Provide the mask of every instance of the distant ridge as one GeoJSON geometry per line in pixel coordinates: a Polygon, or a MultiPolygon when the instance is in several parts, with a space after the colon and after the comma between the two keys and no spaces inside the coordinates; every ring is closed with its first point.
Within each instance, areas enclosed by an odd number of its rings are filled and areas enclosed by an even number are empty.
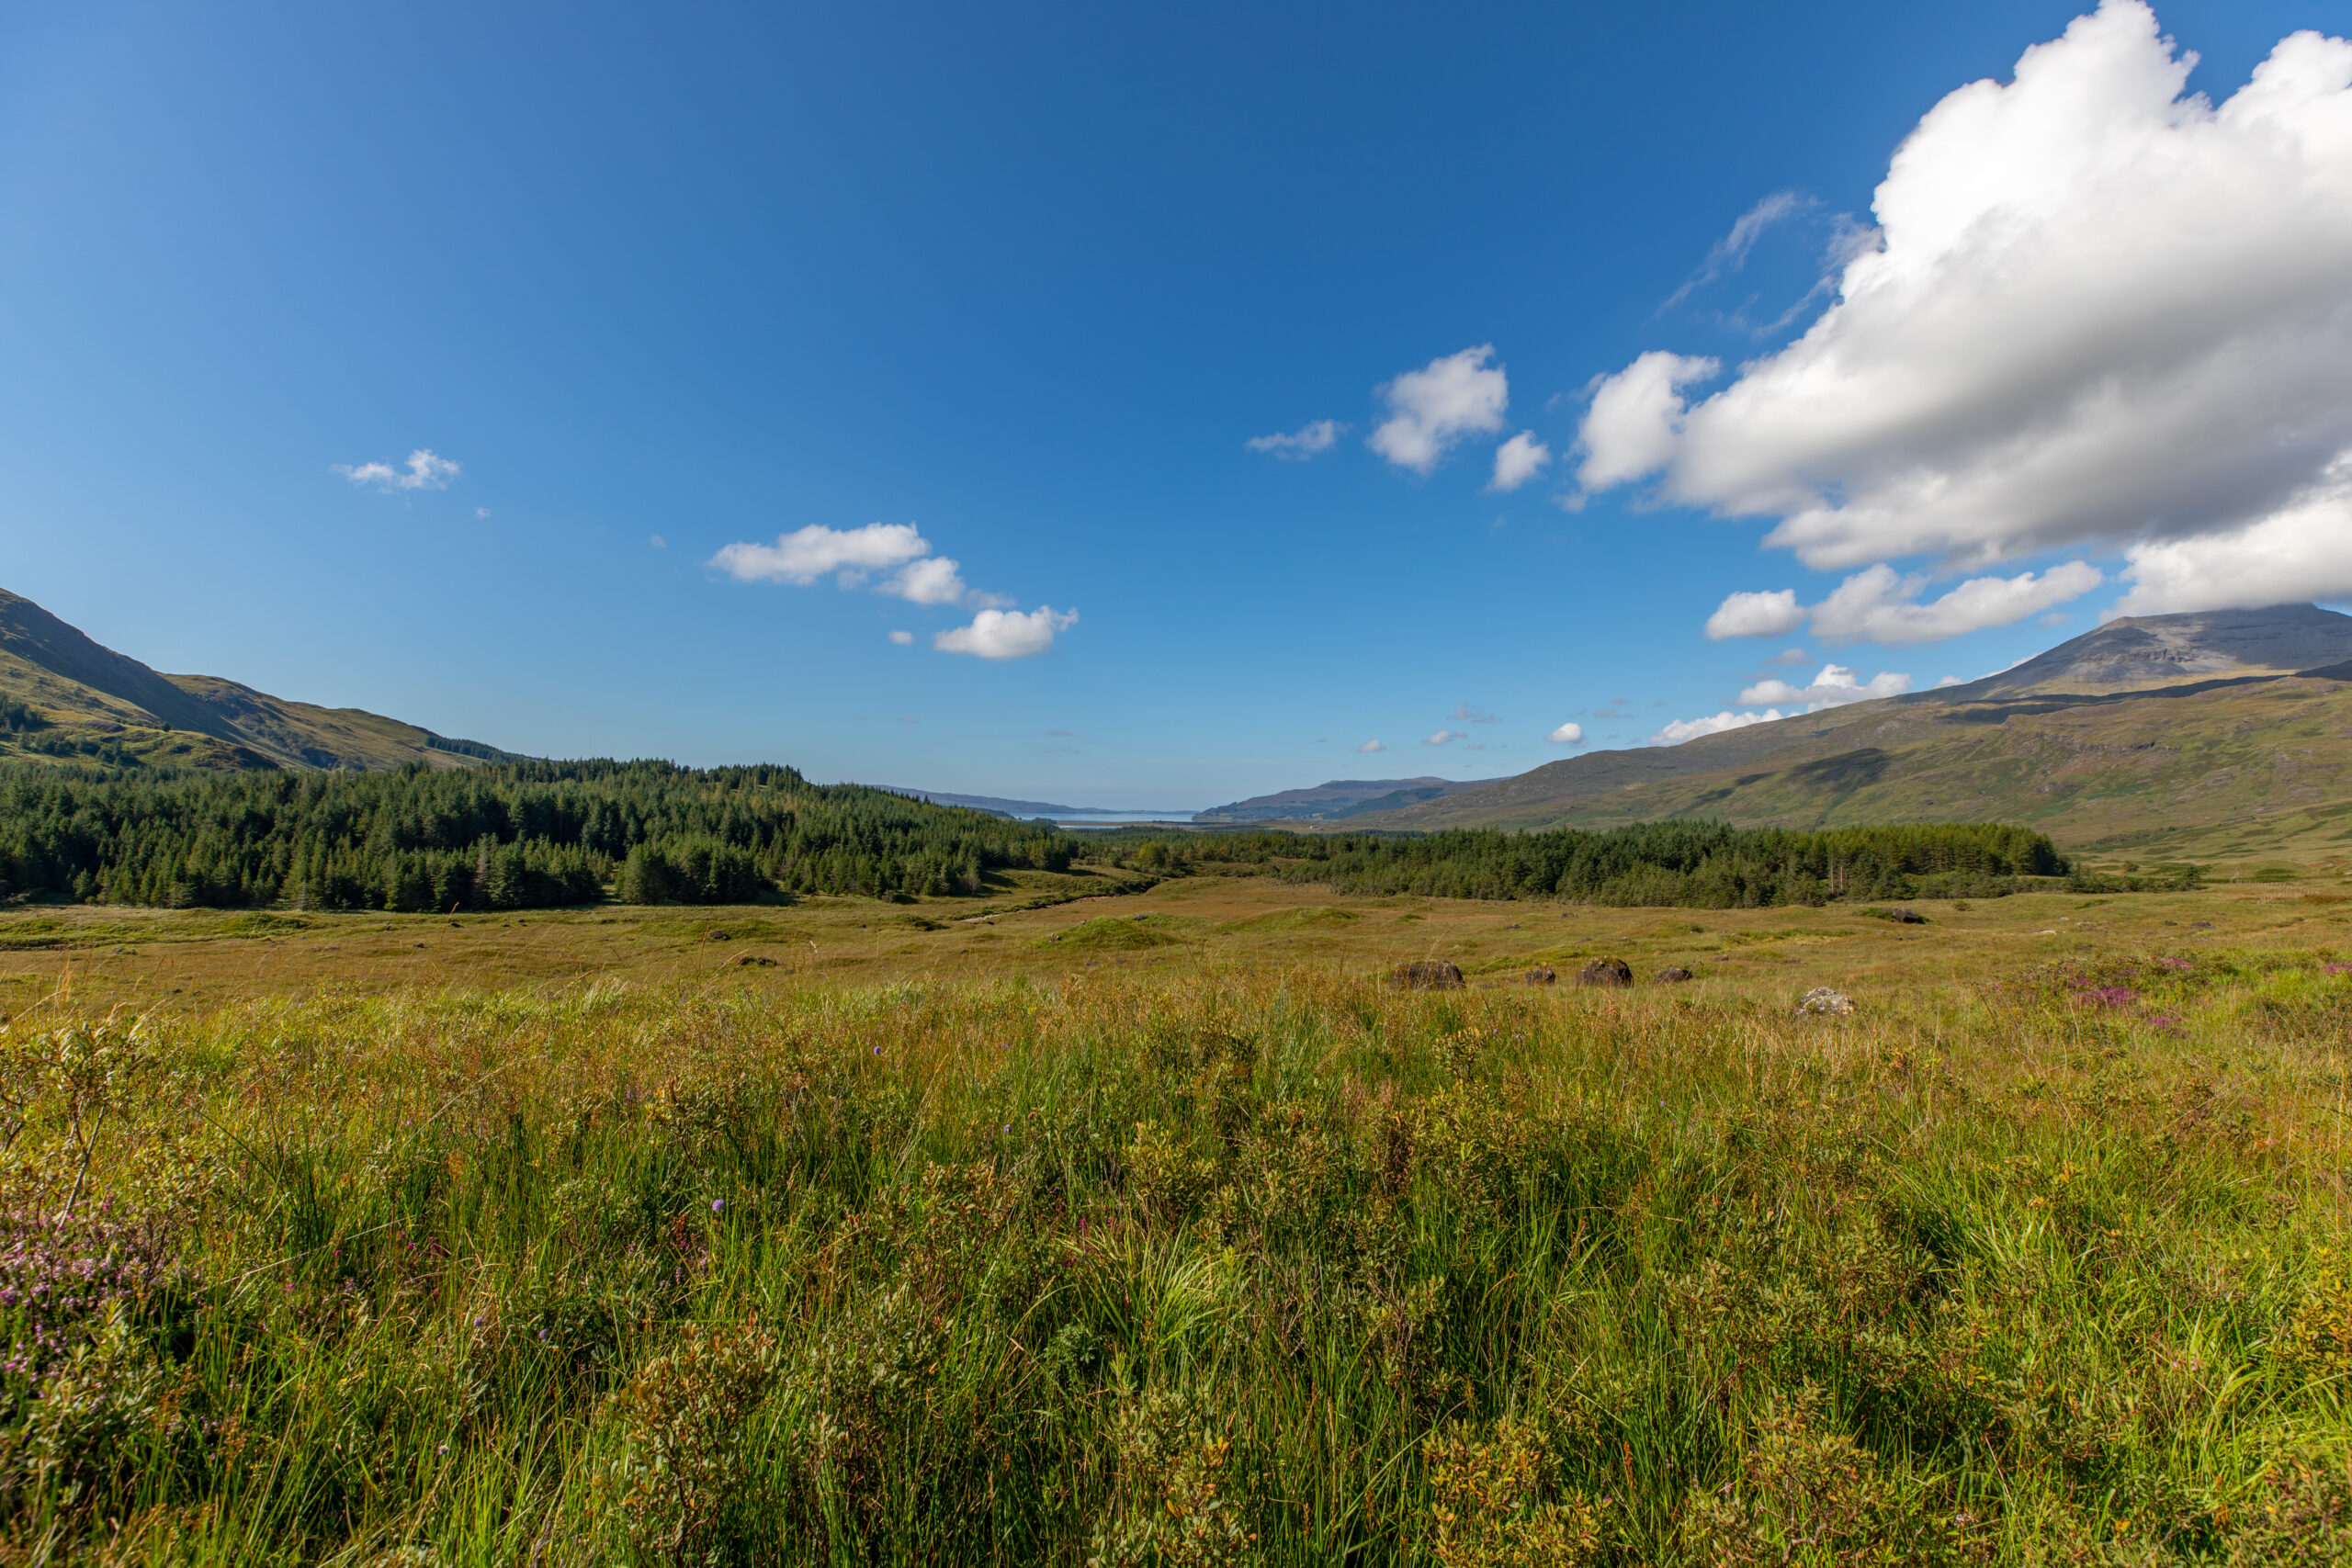
{"type": "Polygon", "coordinates": [[[1085,815],[1155,817],[1178,819],[1191,814],[1182,811],[1157,811],[1145,808],[1115,808],[1070,806],[1027,800],[925,790],[902,786],[880,785],[871,786],[939,805],[960,807],[1021,818],[1057,818],[1085,815]]]}
{"type": "Polygon", "coordinates": [[[1382,780],[1332,780],[1319,785],[1252,797],[1198,813],[1194,820],[1208,822],[1329,821],[1373,811],[1397,810],[1479,788],[1499,781],[1449,781],[1433,775],[1415,778],[1382,780]]]}
{"type": "Polygon", "coordinates": [[[108,761],[232,769],[266,768],[375,771],[419,761],[441,769],[523,758],[481,742],[443,737],[428,729],[356,708],[329,708],[279,698],[227,679],[202,675],[168,675],[103,646],[32,601],[0,589],[0,696],[28,709],[29,722],[0,732],[0,759],[108,761]]]}
{"type": "Polygon", "coordinates": [[[1741,826],[1814,828],[1914,820],[2009,820],[2079,843],[2235,822],[2279,813],[2352,814],[2352,617],[2304,604],[2265,610],[2198,613],[2114,621],[1994,676],[1960,685],[1751,725],[1677,745],[1588,753],[1441,799],[1351,818],[1350,826],[1422,830],[1455,827],[1605,826],[1687,816],[1720,817],[1741,826]]]}

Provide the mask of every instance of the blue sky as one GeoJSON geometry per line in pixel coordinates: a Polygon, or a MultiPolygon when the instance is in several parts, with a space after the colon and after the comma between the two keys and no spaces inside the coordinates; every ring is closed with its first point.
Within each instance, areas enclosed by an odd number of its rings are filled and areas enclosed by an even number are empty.
{"type": "MultiPolygon", "coordinates": [[[[2226,159],[2279,159],[2269,133],[2140,123],[2093,88],[2157,66],[2126,15],[2067,38],[2000,168],[1967,163],[2007,133],[1922,116],[2065,31],[2083,4],[1885,5],[691,6],[159,5],[10,8],[0,34],[0,581],[141,660],[538,752],[791,761],[815,775],[1107,805],[1200,806],[1333,777],[1503,775],[1589,747],[1642,744],[1671,724],[1834,701],[1836,679],[1974,677],[2089,627],[2104,611],[2262,598],[2269,582],[2352,594],[2334,554],[2344,431],[2326,425],[2285,470],[2269,425],[2195,461],[2244,481],[2197,503],[2078,474],[2146,470],[2082,409],[2312,332],[2231,302],[2337,298],[2218,253],[2150,276],[2147,310],[2086,329],[2059,371],[1986,370],[1912,425],[1792,456],[1786,412],[1808,366],[1785,355],[1871,245],[1939,264],[1852,320],[1837,395],[1867,411],[1951,359],[1939,341],[2046,341],[2082,318],[2059,282],[1989,326],[1944,321],[1977,263],[1935,203],[2019,167],[2106,167],[2024,206],[2031,256],[2069,254],[2100,195],[2187,233],[2203,157],[2214,188],[2260,188],[2226,159]],[[1981,428],[2014,376],[2065,383],[2072,459],[1981,428]],[[1917,216],[1872,241],[1872,194],[1916,130],[1917,216]],[[1313,457],[1246,445],[1322,421],[1342,428],[1313,457]],[[1516,489],[1496,488],[1498,446],[1550,457],[1516,489]],[[2222,590],[2213,560],[2276,563],[2222,590]],[[1772,679],[1795,700],[1737,702],[1772,679]]],[[[2346,4],[2170,0],[2160,27],[2200,57],[2186,87],[2223,101],[2290,31],[2352,29],[2346,4]]],[[[2340,174],[2331,54],[2285,114],[2310,180],[2340,174]]],[[[2336,372],[2275,349],[2263,374],[2306,410],[2352,408],[2336,372]]],[[[2230,219],[2328,258],[2303,197],[2230,219]]]]}

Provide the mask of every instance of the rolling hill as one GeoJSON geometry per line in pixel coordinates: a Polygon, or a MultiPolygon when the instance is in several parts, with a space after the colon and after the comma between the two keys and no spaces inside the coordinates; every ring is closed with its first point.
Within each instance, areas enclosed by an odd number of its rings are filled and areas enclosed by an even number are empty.
{"type": "Polygon", "coordinates": [[[2069,847],[2233,856],[2352,839],[2352,618],[2307,606],[2116,621],[1982,682],[1766,722],[1668,747],[1589,753],[1439,800],[1349,818],[1349,827],[1393,828],[1604,826],[1683,816],[1720,817],[1740,825],[1815,828],[1905,820],[2004,819],[2040,829],[2069,847]],[[2147,683],[2169,670],[2172,683],[2147,683]]]}
{"type": "Polygon", "coordinates": [[[1304,822],[1335,821],[1370,812],[1393,811],[1484,786],[1498,781],[1449,781],[1433,775],[1412,778],[1383,780],[1333,780],[1317,785],[1254,797],[1198,812],[1193,819],[1200,823],[1304,822]]]}
{"type": "Polygon", "coordinates": [[[217,676],[164,674],[103,646],[29,600],[0,589],[0,760],[66,761],[230,769],[267,768],[376,771],[420,761],[443,769],[513,758],[513,754],[358,709],[331,708],[282,699],[217,676]]]}

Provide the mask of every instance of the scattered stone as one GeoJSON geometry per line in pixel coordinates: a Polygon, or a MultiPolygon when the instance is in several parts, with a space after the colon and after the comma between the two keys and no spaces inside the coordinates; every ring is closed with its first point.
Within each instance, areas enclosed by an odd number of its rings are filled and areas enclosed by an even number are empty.
{"type": "Polygon", "coordinates": [[[2211,921],[2190,921],[2186,929],[2193,931],[2209,930],[2216,929],[2211,921]]]}
{"type": "Polygon", "coordinates": [[[1507,931],[1515,931],[1521,929],[1520,923],[1514,922],[1506,925],[1500,929],[1507,931]]]}
{"type": "Polygon", "coordinates": [[[1694,975],[1687,968],[1678,965],[1671,965],[1661,970],[1654,976],[1654,984],[1678,984],[1691,980],[1694,975]]]}
{"type": "Polygon", "coordinates": [[[711,930],[706,933],[707,940],[713,942],[724,942],[731,940],[729,933],[722,930],[711,930]]]}
{"type": "Polygon", "coordinates": [[[1595,959],[1579,971],[1576,983],[1580,986],[1627,987],[1634,983],[1631,967],[1623,960],[1613,958],[1595,959]]]}
{"type": "Polygon", "coordinates": [[[1526,972],[1525,979],[1529,985],[1551,985],[1556,983],[1557,976],[1555,970],[1548,964],[1537,964],[1526,972]]]}
{"type": "Polygon", "coordinates": [[[1396,988],[1411,990],[1463,988],[1464,982],[1463,973],[1455,964],[1444,961],[1419,961],[1396,966],[1391,973],[1391,983],[1396,988]]]}
{"type": "Polygon", "coordinates": [[[1849,997],[1831,987],[1818,987],[1806,992],[1796,1010],[1797,1015],[1849,1015],[1856,1011],[1856,1004],[1849,997]]]}
{"type": "Polygon", "coordinates": [[[1908,907],[1892,906],[1885,909],[1884,918],[1896,923],[1927,923],[1925,917],[1908,907]]]}
{"type": "Polygon", "coordinates": [[[741,953],[734,962],[738,966],[752,966],[771,967],[775,966],[775,959],[750,953],[741,953]]]}

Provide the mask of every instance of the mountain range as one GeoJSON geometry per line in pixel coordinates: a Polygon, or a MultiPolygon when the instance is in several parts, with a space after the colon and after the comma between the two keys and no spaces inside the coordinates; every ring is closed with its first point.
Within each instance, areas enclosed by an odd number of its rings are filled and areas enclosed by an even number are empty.
{"type": "MultiPolygon", "coordinates": [[[[1804,829],[1905,820],[2007,820],[2040,829],[2072,848],[2236,857],[2292,848],[2335,853],[2352,841],[2352,617],[2307,604],[2119,619],[1977,682],[1757,722],[1674,745],[1587,752],[1500,780],[1342,780],[1249,798],[1197,814],[1197,824],[1422,831],[1451,828],[1601,827],[1690,815],[1804,829]]],[[[199,767],[378,770],[414,762],[445,769],[520,759],[514,753],[366,711],[286,700],[218,676],[164,674],[102,646],[30,601],[0,589],[0,760],[116,761],[199,767]]],[[[1019,817],[1090,815],[1089,807],[909,789],[900,793],[1019,817]]]]}
{"type": "Polygon", "coordinates": [[[99,644],[30,600],[0,589],[0,704],[10,705],[8,722],[0,725],[0,759],[117,761],[193,767],[378,770],[418,761],[435,767],[463,767],[487,761],[520,760],[514,754],[356,708],[330,708],[282,699],[218,676],[164,674],[99,644]]]}
{"type": "Polygon", "coordinates": [[[1672,746],[1595,752],[1403,807],[1351,817],[1348,827],[1384,829],[1596,827],[1682,816],[1723,818],[1743,826],[1825,827],[1897,820],[2001,818],[2037,828],[2073,846],[2207,853],[2240,853],[2351,839],[2352,618],[2309,605],[2118,619],[2014,667],[1969,683],[1760,722],[1672,746]]]}

